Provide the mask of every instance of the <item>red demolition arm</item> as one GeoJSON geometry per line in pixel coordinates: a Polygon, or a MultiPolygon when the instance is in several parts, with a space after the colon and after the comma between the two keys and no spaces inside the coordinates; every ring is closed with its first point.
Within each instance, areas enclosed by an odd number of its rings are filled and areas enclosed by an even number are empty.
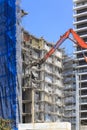
{"type": "MultiPolygon", "coordinates": [[[[69,38],[70,32],[72,34],[74,39],[76,42],[75,43],[82,48],[87,49],[87,45],[81,37],[80,39],[80,37],[73,29],[69,29],[64,35],[62,35],[55,45],[48,51],[50,52],[47,52],[43,58],[38,60],[35,62],[31,63],[31,66],[34,66],[38,64],[40,65],[46,61],[55,51],[58,47],[59,48],[60,45],[68,38],[69,38]]],[[[86,55],[85,58],[86,60],[86,55]]]]}
{"type": "Polygon", "coordinates": [[[78,45],[82,48],[87,49],[87,45],[81,37],[80,39],[80,36],[72,29],[70,29],[70,31],[72,34],[74,39],[76,40],[77,44],[78,45]]]}

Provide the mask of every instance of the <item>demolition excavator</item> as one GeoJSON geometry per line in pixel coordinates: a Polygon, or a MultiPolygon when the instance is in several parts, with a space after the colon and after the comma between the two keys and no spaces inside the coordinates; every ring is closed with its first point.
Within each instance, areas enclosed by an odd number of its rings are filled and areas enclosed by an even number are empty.
{"type": "MultiPolygon", "coordinates": [[[[36,61],[31,63],[30,66],[31,67],[43,64],[56,50],[58,48],[59,48],[60,45],[67,39],[69,39],[83,49],[87,49],[87,43],[85,43],[83,39],[72,29],[69,29],[68,31],[63,34],[65,35],[60,36],[60,38],[57,42],[49,51],[49,52],[46,53],[43,58],[39,59],[36,61]],[[74,40],[68,36],[71,34],[72,34],[72,37],[73,35],[74,40]]],[[[87,58],[82,50],[84,58],[87,63],[87,58]]]]}

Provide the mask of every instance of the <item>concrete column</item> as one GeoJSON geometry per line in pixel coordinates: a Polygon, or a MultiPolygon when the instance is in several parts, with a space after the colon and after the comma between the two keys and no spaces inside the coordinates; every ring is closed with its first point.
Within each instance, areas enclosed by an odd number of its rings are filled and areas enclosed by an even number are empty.
{"type": "Polygon", "coordinates": [[[34,112],[34,89],[32,89],[32,111],[31,109],[32,113],[32,123],[34,123],[34,115],[35,117],[34,112]]]}
{"type": "Polygon", "coordinates": [[[79,114],[79,77],[77,72],[75,73],[76,79],[76,130],[79,130],[79,124],[80,126],[79,121],[79,117],[80,119],[79,114]]]}

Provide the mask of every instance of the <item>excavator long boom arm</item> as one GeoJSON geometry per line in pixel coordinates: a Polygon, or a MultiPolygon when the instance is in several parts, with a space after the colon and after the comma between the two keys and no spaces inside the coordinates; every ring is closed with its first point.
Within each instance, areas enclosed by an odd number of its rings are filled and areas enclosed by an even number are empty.
{"type": "Polygon", "coordinates": [[[35,62],[31,63],[31,67],[34,66],[38,65],[39,64],[40,65],[46,61],[55,51],[58,47],[59,48],[60,45],[68,38],[69,38],[69,36],[71,33],[74,39],[76,44],[82,48],[87,49],[87,45],[81,37],[80,39],[80,37],[73,29],[69,29],[66,33],[65,31],[65,34],[60,37],[60,38],[57,42],[49,51],[49,52],[46,53],[43,58],[40,59],[35,62]]]}

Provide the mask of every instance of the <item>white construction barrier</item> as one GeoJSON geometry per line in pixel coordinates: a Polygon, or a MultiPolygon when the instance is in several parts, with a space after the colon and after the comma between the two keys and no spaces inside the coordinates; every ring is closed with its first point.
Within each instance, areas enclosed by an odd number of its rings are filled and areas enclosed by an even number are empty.
{"type": "Polygon", "coordinates": [[[29,123],[19,124],[18,126],[18,130],[71,130],[71,124],[67,122],[57,122],[53,123],[29,123]]]}
{"type": "Polygon", "coordinates": [[[87,130],[87,125],[83,126],[81,126],[80,129],[83,130],[87,130]]]}

